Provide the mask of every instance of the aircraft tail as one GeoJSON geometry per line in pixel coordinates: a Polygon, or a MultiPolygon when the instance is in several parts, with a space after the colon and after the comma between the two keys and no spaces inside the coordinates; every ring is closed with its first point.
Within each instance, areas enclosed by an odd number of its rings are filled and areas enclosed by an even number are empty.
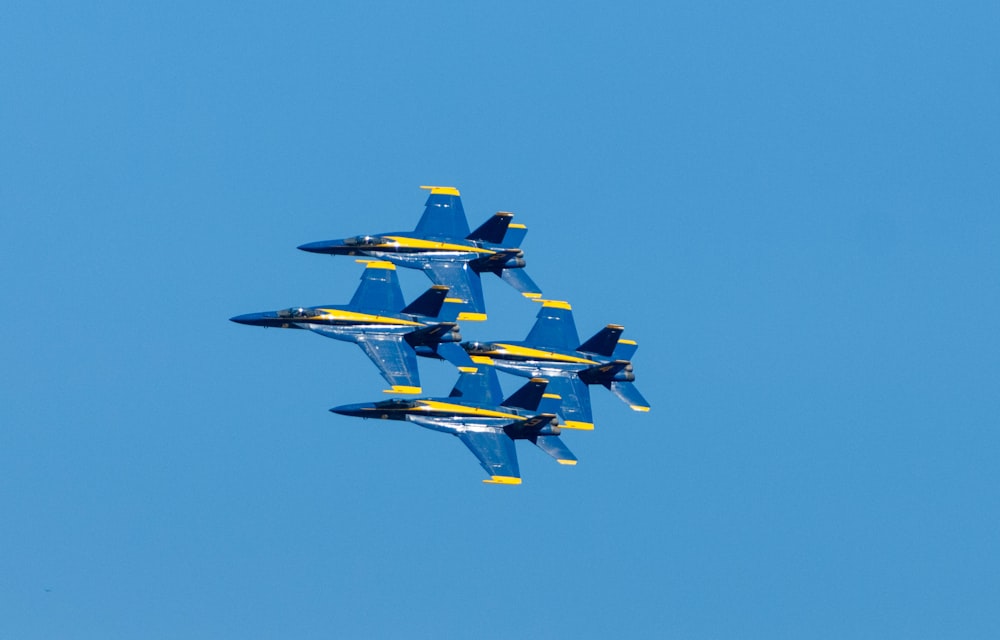
{"type": "Polygon", "coordinates": [[[394,313],[402,309],[405,304],[396,271],[395,265],[390,262],[373,260],[356,260],[366,265],[361,277],[361,283],[349,303],[351,309],[364,309],[369,312],[376,311],[388,311],[394,313]]]}
{"type": "Polygon", "coordinates": [[[559,464],[566,465],[576,465],[578,461],[577,457],[572,453],[558,435],[540,435],[528,439],[534,444],[547,454],[554,458],[559,464]]]}
{"type": "Polygon", "coordinates": [[[506,234],[503,239],[502,243],[506,246],[515,248],[520,247],[527,233],[527,228],[524,224],[514,223],[509,223],[506,234]]]}
{"type": "Polygon", "coordinates": [[[632,382],[624,381],[612,381],[609,387],[611,391],[635,411],[646,412],[650,411],[650,405],[641,394],[632,382]]]}
{"type": "Polygon", "coordinates": [[[624,328],[620,325],[608,325],[602,329],[576,349],[577,351],[593,353],[608,357],[612,356],[617,346],[621,334],[624,328]]]}
{"type": "Polygon", "coordinates": [[[522,408],[531,411],[537,411],[544,395],[548,380],[543,378],[532,378],[524,385],[501,403],[504,406],[522,408]]]}
{"type": "Polygon", "coordinates": [[[439,317],[443,306],[450,288],[443,285],[434,285],[403,309],[402,313],[430,318],[435,318],[439,317]]]}
{"type": "Polygon", "coordinates": [[[415,229],[418,235],[425,237],[438,237],[461,238],[469,234],[469,228],[460,196],[460,192],[454,187],[439,186],[420,186],[421,189],[429,190],[429,196],[425,203],[425,210],[415,229]]]}
{"type": "Polygon", "coordinates": [[[511,424],[504,428],[505,433],[513,440],[523,439],[531,442],[563,465],[575,465],[578,460],[575,456],[562,441],[559,434],[560,428],[555,413],[540,413],[522,422],[511,424]]]}
{"type": "Polygon", "coordinates": [[[596,365],[583,370],[578,373],[580,379],[587,384],[601,384],[609,388],[612,381],[626,381],[630,382],[635,379],[631,362],[623,360],[616,360],[609,363],[596,365]]]}
{"type": "Polygon", "coordinates": [[[460,367],[460,374],[459,378],[449,395],[452,398],[459,398],[465,401],[495,406],[501,404],[503,395],[497,374],[493,366],[486,362],[490,359],[479,356],[472,358],[474,365],[460,367]]]}
{"type": "Polygon", "coordinates": [[[442,322],[419,328],[404,335],[404,339],[413,347],[424,346],[435,346],[441,343],[457,343],[461,341],[461,336],[457,323],[451,322],[442,322]]]}
{"type": "Polygon", "coordinates": [[[467,236],[466,239],[470,240],[487,242],[493,244],[502,244],[508,229],[513,214],[508,212],[497,212],[481,225],[467,236]]]}
{"type": "Polygon", "coordinates": [[[637,343],[633,340],[623,339],[619,339],[612,356],[617,360],[631,360],[637,349],[637,343]]]}

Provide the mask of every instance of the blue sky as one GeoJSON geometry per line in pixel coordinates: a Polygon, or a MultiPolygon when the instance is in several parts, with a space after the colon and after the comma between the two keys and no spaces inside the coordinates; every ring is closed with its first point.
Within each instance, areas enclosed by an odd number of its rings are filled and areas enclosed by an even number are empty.
{"type": "MultiPolygon", "coordinates": [[[[996,637],[1000,632],[1000,471],[1000,279],[1000,11],[995,3],[629,3],[619,6],[584,2],[571,5],[435,3],[417,5],[38,3],[0,7],[0,232],[6,330],[0,342],[0,636],[13,638],[646,637],[720,638],[996,637]],[[636,382],[654,409],[638,415],[607,393],[593,394],[597,430],[565,437],[582,462],[570,469],[522,447],[522,487],[483,486],[480,466],[455,439],[411,426],[336,417],[328,407],[380,398],[383,382],[358,349],[314,336],[247,328],[227,322],[236,313],[349,300],[361,271],[351,260],[296,252],[297,244],[360,233],[412,228],[423,207],[422,183],[457,186],[473,226],[500,209],[528,225],[527,268],[548,297],[572,302],[581,336],[616,322],[637,342],[636,382]]],[[[521,338],[538,308],[498,281],[486,282],[490,322],[462,328],[471,339],[521,338]]],[[[455,378],[448,365],[422,362],[425,390],[445,395],[455,378]]],[[[420,273],[399,272],[410,299],[429,284],[420,273]]]]}

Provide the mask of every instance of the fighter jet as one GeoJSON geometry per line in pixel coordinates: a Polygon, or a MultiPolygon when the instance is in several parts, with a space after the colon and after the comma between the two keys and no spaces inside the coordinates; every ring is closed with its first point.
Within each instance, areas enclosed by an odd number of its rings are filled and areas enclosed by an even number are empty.
{"type": "Polygon", "coordinates": [[[530,299],[540,297],[541,291],[524,270],[525,263],[523,251],[518,248],[527,232],[525,225],[511,223],[513,213],[498,212],[475,230],[470,232],[458,190],[452,187],[421,186],[430,191],[423,214],[414,231],[389,232],[304,244],[297,248],[309,252],[340,255],[362,255],[390,262],[401,267],[423,270],[434,283],[450,287],[451,296],[466,301],[466,306],[458,316],[458,320],[482,321],[487,318],[480,273],[494,273],[530,299]]]}
{"type": "Polygon", "coordinates": [[[394,264],[383,261],[358,260],[367,264],[359,286],[348,305],[322,305],[315,307],[295,307],[285,310],[242,315],[231,318],[233,322],[250,325],[311,330],[326,337],[356,343],[375,364],[391,387],[386,393],[421,394],[416,355],[447,360],[457,365],[471,365],[473,361],[457,343],[462,339],[455,320],[463,301],[448,297],[448,286],[434,285],[409,305],[405,305],[394,264]]]}
{"type": "Polygon", "coordinates": [[[514,440],[528,440],[564,465],[576,465],[577,459],[561,440],[557,412],[559,397],[545,392],[547,380],[533,378],[508,398],[503,398],[496,372],[490,366],[479,365],[461,368],[461,376],[448,398],[395,399],[372,403],[351,404],[335,407],[331,411],[343,415],[386,420],[405,420],[426,428],[455,435],[470,449],[490,477],[482,482],[493,484],[522,484],[514,440]]]}
{"type": "Polygon", "coordinates": [[[637,348],[636,341],[619,339],[624,327],[617,325],[608,325],[585,342],[580,343],[570,304],[564,301],[540,300],[542,304],[535,324],[524,341],[482,342],[469,342],[461,344],[473,358],[484,357],[492,361],[497,369],[523,377],[544,377],[550,379],[549,388],[562,397],[561,414],[565,428],[590,430],[594,428],[588,385],[600,384],[609,389],[635,411],[649,412],[649,405],[632,383],[635,378],[630,360],[637,348]]]}

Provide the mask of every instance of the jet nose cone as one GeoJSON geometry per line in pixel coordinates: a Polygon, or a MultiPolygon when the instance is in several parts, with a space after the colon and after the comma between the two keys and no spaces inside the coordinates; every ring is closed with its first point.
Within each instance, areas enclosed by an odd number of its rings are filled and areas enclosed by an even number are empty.
{"type": "Polygon", "coordinates": [[[265,312],[261,313],[253,313],[240,315],[230,318],[230,321],[241,324],[256,326],[268,326],[274,323],[277,318],[276,314],[272,312],[265,312]]]}
{"type": "Polygon", "coordinates": [[[297,248],[304,251],[316,253],[334,253],[339,248],[344,248],[344,243],[339,240],[328,240],[308,243],[300,245],[297,248]]]}
{"type": "Polygon", "coordinates": [[[369,417],[371,411],[375,406],[371,403],[358,403],[356,404],[351,404],[341,405],[330,409],[331,412],[346,416],[361,417],[369,417]]]}

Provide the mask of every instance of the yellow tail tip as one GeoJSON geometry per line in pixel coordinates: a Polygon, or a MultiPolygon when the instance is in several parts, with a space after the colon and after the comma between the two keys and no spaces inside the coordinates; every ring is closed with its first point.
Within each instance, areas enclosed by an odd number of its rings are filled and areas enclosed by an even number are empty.
{"type": "Polygon", "coordinates": [[[520,485],[522,482],[521,478],[517,477],[503,476],[498,476],[494,475],[489,479],[483,480],[484,483],[491,484],[520,485]]]}
{"type": "Polygon", "coordinates": [[[594,424],[589,422],[576,421],[570,420],[566,420],[562,423],[562,427],[569,429],[584,430],[594,430],[594,424]]]}
{"type": "Polygon", "coordinates": [[[460,196],[459,190],[453,187],[447,186],[427,186],[421,185],[421,189],[429,190],[432,195],[447,195],[460,196]]]}
{"type": "Polygon", "coordinates": [[[422,388],[418,386],[393,385],[391,389],[382,390],[385,393],[414,394],[418,394],[422,392],[422,388]]]}

